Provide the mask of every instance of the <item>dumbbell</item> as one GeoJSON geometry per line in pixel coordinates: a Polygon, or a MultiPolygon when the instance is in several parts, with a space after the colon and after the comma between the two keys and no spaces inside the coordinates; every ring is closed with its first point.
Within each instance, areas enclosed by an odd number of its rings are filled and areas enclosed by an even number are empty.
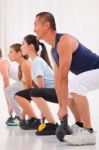
{"type": "Polygon", "coordinates": [[[62,120],[60,125],[57,127],[56,132],[56,136],[58,139],[58,140],[62,142],[63,140],[64,142],[64,137],[65,135],[69,135],[72,134],[72,131],[68,124],[68,116],[66,115],[63,120],[62,120]]]}

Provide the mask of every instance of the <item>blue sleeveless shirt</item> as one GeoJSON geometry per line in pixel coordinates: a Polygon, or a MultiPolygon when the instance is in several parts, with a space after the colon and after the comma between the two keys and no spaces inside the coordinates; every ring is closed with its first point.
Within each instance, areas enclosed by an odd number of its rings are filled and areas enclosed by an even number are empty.
{"type": "MultiPolygon", "coordinates": [[[[99,56],[94,53],[86,47],[80,43],[79,44],[77,50],[73,53],[72,58],[71,66],[70,67],[70,71],[75,74],[77,75],[86,71],[92,70],[95,69],[99,69],[99,56]]],[[[63,34],[57,33],[56,35],[55,44],[55,48],[52,49],[52,54],[55,61],[58,66],[59,64],[59,56],[57,52],[57,45],[60,38],[63,34]]]]}

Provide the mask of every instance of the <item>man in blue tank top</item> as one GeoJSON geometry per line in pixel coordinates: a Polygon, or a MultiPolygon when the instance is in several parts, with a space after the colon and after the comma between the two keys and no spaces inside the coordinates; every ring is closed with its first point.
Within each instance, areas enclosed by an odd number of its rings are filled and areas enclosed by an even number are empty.
{"type": "Polygon", "coordinates": [[[79,114],[80,118],[78,118],[78,124],[76,125],[74,124],[72,128],[73,130],[73,134],[71,135],[67,135],[64,137],[64,141],[74,145],[79,145],[94,144],[96,143],[96,139],[95,134],[92,128],[90,118],[90,114],[89,107],[86,95],[88,92],[96,89],[99,88],[99,79],[98,81],[99,73],[99,56],[94,53],[86,47],[79,42],[76,38],[68,34],[61,34],[56,32],[56,25],[55,20],[52,14],[48,12],[42,12],[38,14],[37,14],[35,19],[34,26],[34,30],[37,35],[37,38],[43,40],[47,43],[52,46],[52,50],[51,51],[54,62],[55,86],[59,104],[59,108],[58,115],[60,120],[64,120],[63,119],[68,113],[67,104],[68,106],[68,93],[70,93],[75,104],[76,105],[73,105],[75,117],[79,114]],[[70,71],[76,75],[74,79],[69,81],[68,80],[68,75],[69,71],[70,71]],[[82,122],[83,124],[83,129],[81,126],[82,122]]]}

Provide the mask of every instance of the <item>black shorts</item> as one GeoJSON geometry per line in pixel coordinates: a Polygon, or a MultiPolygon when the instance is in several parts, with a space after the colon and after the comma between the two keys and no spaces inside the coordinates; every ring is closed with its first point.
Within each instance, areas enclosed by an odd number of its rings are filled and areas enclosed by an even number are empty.
{"type": "Polygon", "coordinates": [[[20,96],[25,98],[29,101],[31,101],[31,97],[41,97],[45,99],[47,101],[54,103],[58,103],[58,101],[55,89],[53,88],[30,88],[32,89],[23,90],[16,93],[15,95],[20,96]]]}

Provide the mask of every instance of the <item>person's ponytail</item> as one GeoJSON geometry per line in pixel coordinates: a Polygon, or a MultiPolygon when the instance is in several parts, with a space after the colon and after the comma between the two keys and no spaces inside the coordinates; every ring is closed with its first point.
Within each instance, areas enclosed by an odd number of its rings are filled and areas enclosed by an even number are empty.
{"type": "Polygon", "coordinates": [[[22,78],[22,70],[20,64],[18,67],[18,79],[21,80],[22,78]]]}
{"type": "Polygon", "coordinates": [[[51,68],[52,68],[48,55],[45,45],[43,43],[39,42],[39,44],[42,48],[40,56],[41,57],[45,60],[50,67],[51,68]]]}
{"type": "Polygon", "coordinates": [[[47,64],[52,68],[48,55],[45,45],[37,40],[37,37],[34,35],[30,35],[32,34],[25,36],[24,39],[27,43],[28,45],[33,44],[35,49],[35,52],[46,61],[47,64]],[[42,49],[40,51],[40,45],[42,49]]]}
{"type": "Polygon", "coordinates": [[[0,59],[2,56],[2,50],[0,48],[0,59]]]}

